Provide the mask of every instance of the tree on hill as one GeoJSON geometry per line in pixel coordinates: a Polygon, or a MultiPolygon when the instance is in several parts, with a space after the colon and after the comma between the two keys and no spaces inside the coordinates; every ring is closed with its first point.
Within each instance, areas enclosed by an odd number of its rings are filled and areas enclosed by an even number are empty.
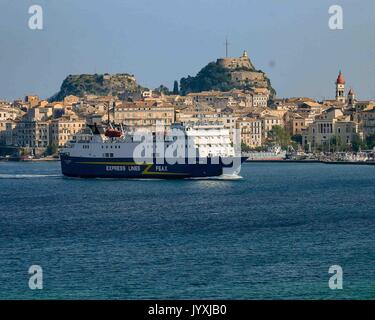
{"type": "Polygon", "coordinates": [[[179,93],[179,85],[177,80],[174,81],[173,90],[173,95],[178,95],[179,93]]]}
{"type": "Polygon", "coordinates": [[[251,151],[251,149],[247,144],[242,141],[241,142],[241,151],[243,152],[247,152],[251,151]]]}
{"type": "Polygon", "coordinates": [[[284,149],[285,149],[290,145],[291,141],[291,136],[283,127],[275,125],[277,126],[273,126],[272,130],[268,132],[268,140],[270,145],[276,145],[280,146],[284,149]]]}
{"type": "Polygon", "coordinates": [[[164,85],[160,85],[159,87],[154,89],[155,92],[162,93],[166,95],[169,95],[170,93],[169,89],[165,86],[164,85]]]}
{"type": "Polygon", "coordinates": [[[367,149],[373,149],[375,146],[375,133],[372,134],[366,137],[366,143],[367,149]]]}
{"type": "Polygon", "coordinates": [[[57,153],[58,151],[58,146],[54,144],[50,144],[50,146],[49,144],[45,151],[45,155],[47,156],[49,155],[53,155],[57,153]]]}
{"type": "Polygon", "coordinates": [[[362,140],[360,136],[357,134],[355,134],[352,140],[352,150],[355,152],[359,152],[357,151],[363,150],[367,148],[366,142],[362,140]]]}
{"type": "Polygon", "coordinates": [[[229,73],[226,69],[219,65],[214,62],[211,62],[200,71],[198,73],[195,77],[188,76],[187,78],[182,78],[180,82],[180,87],[182,95],[192,92],[197,92],[214,90],[223,91],[227,91],[231,89],[230,77],[229,73]]]}
{"type": "Polygon", "coordinates": [[[324,151],[335,152],[340,152],[347,151],[349,146],[345,143],[342,140],[340,135],[336,135],[332,137],[326,147],[323,146],[322,150],[324,151]]]}
{"type": "Polygon", "coordinates": [[[302,135],[298,134],[296,134],[292,136],[291,139],[293,141],[301,145],[302,145],[302,135]]]}

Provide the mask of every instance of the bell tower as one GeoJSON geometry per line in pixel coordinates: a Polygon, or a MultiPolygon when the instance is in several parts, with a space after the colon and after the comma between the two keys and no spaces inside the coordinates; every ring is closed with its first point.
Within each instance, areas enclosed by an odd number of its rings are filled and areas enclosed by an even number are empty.
{"type": "Polygon", "coordinates": [[[348,106],[354,108],[355,106],[355,91],[354,93],[353,89],[350,89],[348,93],[348,106]]]}
{"type": "Polygon", "coordinates": [[[344,77],[341,71],[340,70],[338,77],[336,81],[336,100],[339,102],[344,103],[346,102],[345,91],[345,82],[344,77]]]}

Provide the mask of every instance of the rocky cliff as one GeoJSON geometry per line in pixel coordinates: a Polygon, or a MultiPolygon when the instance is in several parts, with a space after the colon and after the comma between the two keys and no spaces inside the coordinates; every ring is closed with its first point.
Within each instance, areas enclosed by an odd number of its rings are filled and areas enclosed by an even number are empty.
{"type": "Polygon", "coordinates": [[[120,98],[125,99],[130,97],[135,98],[140,96],[142,91],[146,89],[136,83],[135,76],[128,74],[116,74],[112,75],[108,74],[82,74],[78,75],[70,75],[66,77],[61,86],[60,91],[50,98],[51,101],[59,101],[63,100],[65,96],[72,95],[82,97],[87,94],[102,96],[111,94],[120,98]]]}

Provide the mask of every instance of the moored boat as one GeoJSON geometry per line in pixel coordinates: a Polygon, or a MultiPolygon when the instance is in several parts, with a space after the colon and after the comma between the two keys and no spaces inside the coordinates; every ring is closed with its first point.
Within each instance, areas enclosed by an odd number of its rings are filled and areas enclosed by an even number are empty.
{"type": "Polygon", "coordinates": [[[247,158],[246,162],[247,161],[281,161],[286,159],[286,157],[287,153],[278,146],[273,146],[275,147],[270,148],[266,151],[253,151],[245,153],[244,154],[247,158]]]}

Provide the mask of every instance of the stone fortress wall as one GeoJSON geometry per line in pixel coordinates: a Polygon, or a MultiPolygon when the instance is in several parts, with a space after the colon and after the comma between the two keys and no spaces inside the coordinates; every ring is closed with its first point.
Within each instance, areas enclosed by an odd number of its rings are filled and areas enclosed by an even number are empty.
{"type": "Polygon", "coordinates": [[[233,70],[238,69],[242,69],[240,68],[251,70],[255,70],[254,66],[253,65],[250,60],[246,51],[245,50],[243,54],[241,57],[237,58],[227,58],[229,57],[223,58],[219,58],[216,63],[221,66],[227,69],[233,70]]]}
{"type": "Polygon", "coordinates": [[[231,80],[237,84],[242,85],[249,83],[251,83],[257,86],[262,86],[267,87],[267,82],[263,73],[256,70],[249,57],[245,50],[241,57],[237,58],[219,58],[216,63],[226,69],[230,70],[231,80]]]}

